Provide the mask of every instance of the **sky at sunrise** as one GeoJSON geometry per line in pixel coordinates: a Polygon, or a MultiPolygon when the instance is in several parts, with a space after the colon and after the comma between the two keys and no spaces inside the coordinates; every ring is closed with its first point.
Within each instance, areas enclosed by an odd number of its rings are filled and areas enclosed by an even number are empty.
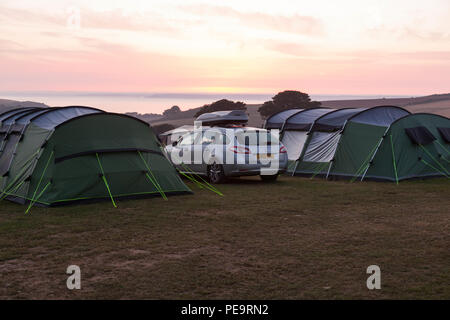
{"type": "Polygon", "coordinates": [[[232,93],[273,93],[286,89],[296,89],[315,94],[409,94],[414,95],[450,92],[450,0],[390,0],[290,1],[284,0],[228,1],[148,1],[130,0],[124,1],[0,0],[0,91],[50,91],[232,93]]]}

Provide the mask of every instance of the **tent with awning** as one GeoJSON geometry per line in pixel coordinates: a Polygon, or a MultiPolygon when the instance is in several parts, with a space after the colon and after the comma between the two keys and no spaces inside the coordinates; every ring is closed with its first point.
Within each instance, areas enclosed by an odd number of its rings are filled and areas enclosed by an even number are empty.
{"type": "Polygon", "coordinates": [[[429,114],[412,114],[403,108],[392,106],[381,106],[373,108],[341,109],[327,113],[315,120],[308,133],[308,137],[303,150],[291,171],[291,175],[319,175],[329,178],[368,179],[393,181],[397,182],[406,179],[439,176],[449,176],[450,169],[449,164],[449,144],[445,137],[446,130],[450,130],[450,119],[441,116],[429,114]]]}
{"type": "Polygon", "coordinates": [[[368,153],[376,146],[392,123],[396,120],[410,114],[407,110],[393,106],[381,106],[372,108],[351,108],[339,109],[325,114],[316,120],[310,129],[307,145],[295,166],[293,174],[307,174],[333,176],[346,176],[353,177],[357,172],[359,168],[366,159],[368,153]]]}

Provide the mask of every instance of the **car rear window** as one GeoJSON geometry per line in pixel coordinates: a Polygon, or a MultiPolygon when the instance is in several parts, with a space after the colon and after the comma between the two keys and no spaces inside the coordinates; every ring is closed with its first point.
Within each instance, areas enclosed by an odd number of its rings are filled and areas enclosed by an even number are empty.
{"type": "Polygon", "coordinates": [[[274,135],[267,131],[259,131],[251,130],[253,131],[247,130],[249,131],[241,131],[236,133],[236,138],[239,143],[239,144],[246,145],[251,145],[249,146],[256,145],[266,144],[270,145],[273,144],[277,144],[279,143],[279,139],[274,135]]]}
{"type": "Polygon", "coordinates": [[[203,131],[202,144],[215,144],[220,145],[225,144],[229,144],[230,140],[229,139],[223,132],[215,130],[209,130],[203,131]]]}

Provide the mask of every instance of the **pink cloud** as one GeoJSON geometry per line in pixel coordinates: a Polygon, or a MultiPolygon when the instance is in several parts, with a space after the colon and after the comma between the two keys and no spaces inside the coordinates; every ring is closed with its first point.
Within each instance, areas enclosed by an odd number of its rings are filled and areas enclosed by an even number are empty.
{"type": "Polygon", "coordinates": [[[0,6],[0,16],[1,20],[8,21],[13,21],[20,24],[27,23],[43,25],[65,25],[66,21],[66,18],[63,14],[59,15],[40,12],[38,13],[28,10],[12,8],[4,6],[0,6]]]}
{"type": "MultiPolygon", "coordinates": [[[[66,35],[59,29],[47,29],[55,31],[42,31],[49,43],[57,43],[59,37],[70,37],[71,44],[79,45],[77,49],[39,49],[27,50],[27,39],[0,39],[0,69],[2,73],[0,80],[0,90],[116,91],[198,91],[202,88],[224,87],[243,88],[250,91],[269,92],[295,87],[313,93],[398,94],[443,92],[448,90],[450,79],[450,51],[416,51],[395,53],[381,50],[336,52],[332,49],[325,50],[307,46],[301,43],[272,40],[259,42],[257,38],[252,44],[260,44],[267,50],[275,51],[286,55],[271,55],[264,58],[228,56],[190,57],[184,55],[181,47],[171,55],[140,51],[131,47],[86,36],[66,35]]],[[[184,9],[199,16],[213,16],[224,16],[234,24],[236,19],[240,24],[258,28],[298,34],[319,35],[324,32],[322,23],[315,18],[296,15],[284,16],[251,12],[243,13],[228,7],[214,6],[191,6],[184,9]]],[[[152,22],[130,19],[115,10],[101,15],[86,11],[82,18],[86,28],[98,29],[155,30],[173,35],[178,31],[156,19],[152,22]]],[[[38,24],[65,24],[63,17],[31,13],[25,10],[15,10],[4,11],[0,8],[1,18],[16,19],[38,24]]],[[[427,35],[439,39],[446,35],[427,35]]]]}
{"type": "Polygon", "coordinates": [[[402,41],[407,40],[433,41],[450,41],[450,33],[446,32],[427,31],[419,28],[418,29],[410,27],[402,27],[394,28],[386,26],[379,26],[381,27],[367,29],[365,33],[370,37],[377,39],[394,38],[402,41]]]}
{"type": "MultiPolygon", "coordinates": [[[[114,91],[139,91],[194,92],[207,87],[224,87],[245,88],[249,91],[260,92],[270,92],[295,87],[312,93],[399,94],[431,93],[448,91],[450,80],[450,64],[445,60],[427,64],[421,63],[400,63],[388,59],[381,61],[333,57],[320,59],[292,58],[274,58],[269,61],[258,59],[243,61],[230,61],[224,58],[196,58],[180,57],[134,51],[125,47],[108,50],[108,44],[96,43],[91,44],[100,49],[92,52],[80,52],[46,50],[30,53],[26,55],[0,56],[0,68],[2,72],[0,83],[1,90],[114,91]],[[232,68],[235,72],[225,72],[232,68]]],[[[442,55],[446,57],[445,52],[430,55],[442,55]]]]}
{"type": "Polygon", "coordinates": [[[139,15],[127,15],[121,10],[112,10],[99,12],[95,12],[84,9],[81,12],[81,24],[82,28],[103,29],[137,31],[148,31],[172,34],[179,32],[177,28],[167,20],[153,13],[150,18],[139,15]]]}
{"type": "Polygon", "coordinates": [[[237,19],[241,24],[263,29],[269,29],[289,33],[311,35],[320,35],[324,33],[324,28],[322,22],[318,19],[314,17],[295,14],[289,16],[277,15],[273,15],[256,12],[241,12],[229,7],[224,6],[202,5],[193,5],[189,6],[184,6],[183,9],[203,17],[210,16],[227,17],[233,19],[237,19]]]}
{"type": "MultiPolygon", "coordinates": [[[[166,19],[153,13],[150,18],[139,15],[125,15],[122,10],[112,10],[97,12],[91,10],[87,8],[80,8],[80,27],[88,29],[122,30],[131,31],[149,31],[161,33],[175,34],[180,31],[166,19]]],[[[17,24],[30,24],[42,26],[58,26],[62,27],[66,26],[69,13],[64,11],[57,13],[50,13],[43,11],[39,12],[23,9],[19,9],[2,6],[0,6],[0,19],[17,24]]],[[[57,35],[57,32],[47,32],[47,35],[57,35]]]]}

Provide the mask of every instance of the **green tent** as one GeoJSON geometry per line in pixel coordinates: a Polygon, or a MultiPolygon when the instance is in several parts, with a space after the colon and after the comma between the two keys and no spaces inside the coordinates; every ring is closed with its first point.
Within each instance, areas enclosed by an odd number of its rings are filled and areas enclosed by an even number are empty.
{"type": "Polygon", "coordinates": [[[31,108],[17,108],[2,113],[1,115],[0,113],[0,153],[3,152],[4,147],[5,145],[6,139],[8,136],[12,126],[10,125],[14,123],[15,119],[26,113],[35,111],[36,110],[43,110],[45,109],[31,108]]]}
{"type": "MultiPolygon", "coordinates": [[[[366,179],[390,181],[398,181],[406,179],[440,176],[449,176],[450,147],[447,137],[450,126],[450,119],[441,116],[430,114],[411,114],[402,108],[391,106],[382,106],[371,108],[329,110],[331,111],[320,110],[324,114],[314,120],[305,134],[305,125],[288,124],[289,120],[284,124],[283,141],[290,137],[289,144],[295,145],[297,141],[301,148],[297,148],[295,154],[301,152],[299,156],[290,167],[290,175],[300,175],[315,176],[320,175],[329,178],[366,179]],[[295,135],[288,133],[295,130],[304,132],[296,134],[303,139],[295,139],[295,135]]],[[[293,116],[300,124],[302,116],[301,112],[293,116]]],[[[319,114],[319,109],[311,112],[319,114]]]]}
{"type": "Polygon", "coordinates": [[[288,172],[291,172],[295,166],[305,147],[310,129],[317,119],[324,115],[334,111],[334,109],[322,108],[311,108],[309,109],[292,109],[280,112],[271,116],[271,117],[266,120],[265,124],[265,128],[271,130],[276,129],[280,130],[280,139],[281,141],[287,149],[288,161],[288,172]]]}
{"type": "Polygon", "coordinates": [[[89,200],[110,199],[115,206],[115,199],[121,197],[132,197],[154,195],[160,195],[165,198],[167,194],[184,193],[191,192],[178,175],[175,169],[161,151],[160,145],[148,124],[138,119],[121,114],[107,113],[94,108],[73,106],[75,107],[36,109],[23,112],[18,116],[3,120],[2,127],[6,133],[3,150],[0,155],[0,186],[2,197],[20,203],[40,204],[48,206],[68,203],[81,200],[89,200]]]}

